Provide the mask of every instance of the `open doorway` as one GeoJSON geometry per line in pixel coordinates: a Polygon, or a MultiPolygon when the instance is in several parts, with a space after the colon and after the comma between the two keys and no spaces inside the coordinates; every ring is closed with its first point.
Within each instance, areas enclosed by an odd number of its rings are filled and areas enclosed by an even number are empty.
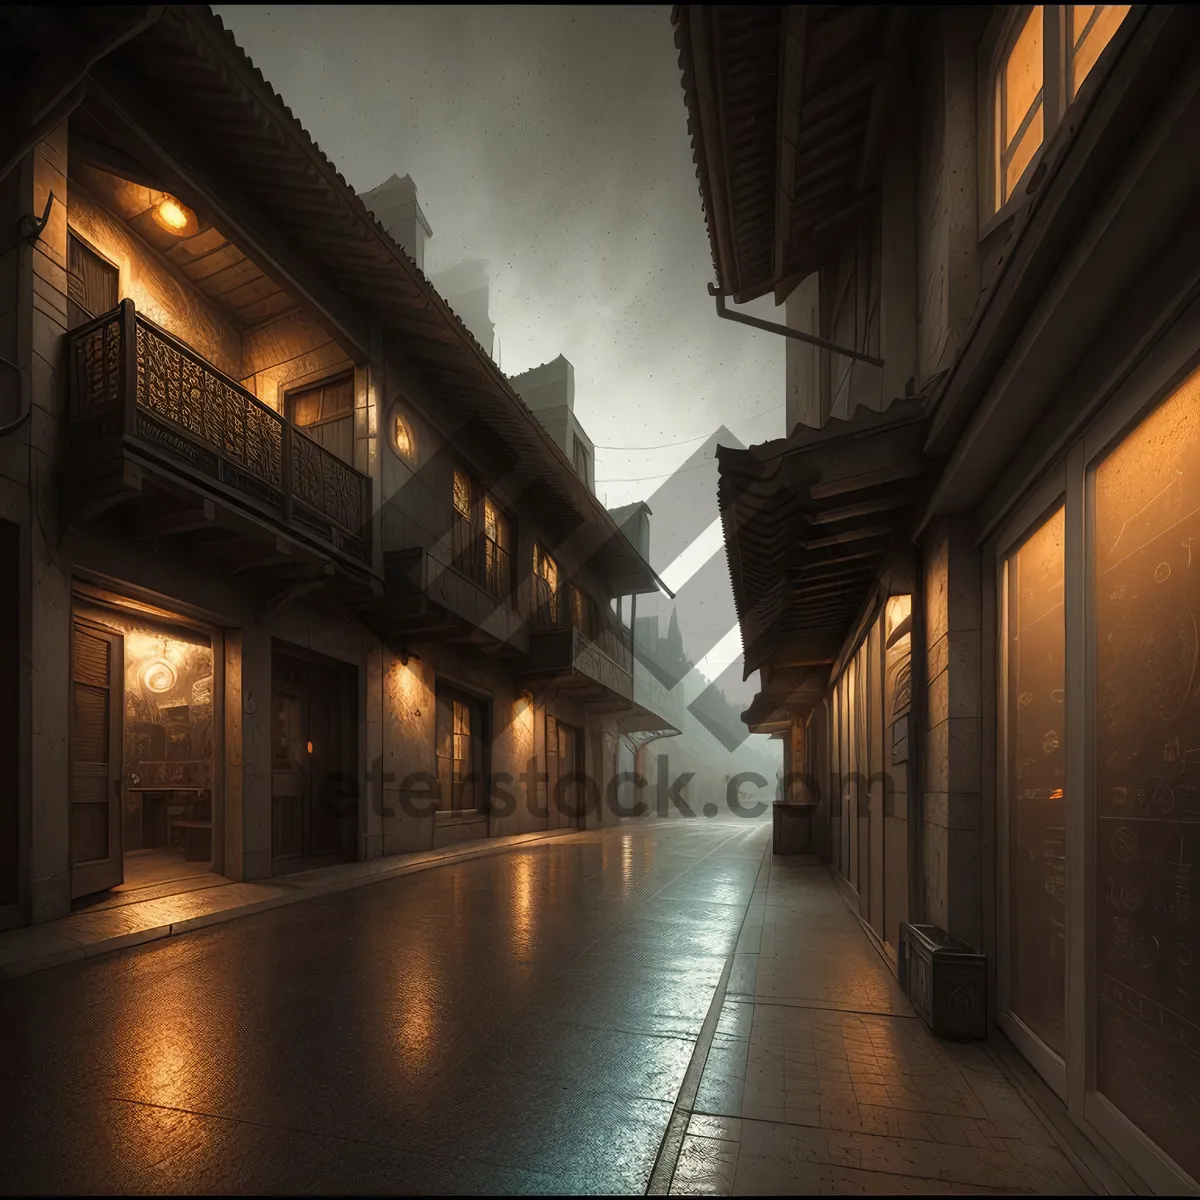
{"type": "Polygon", "coordinates": [[[214,853],[213,744],[214,732],[214,657],[211,637],[167,621],[78,602],[73,613],[71,686],[70,837],[73,900],[103,892],[129,892],[187,882],[212,873],[214,853]]]}

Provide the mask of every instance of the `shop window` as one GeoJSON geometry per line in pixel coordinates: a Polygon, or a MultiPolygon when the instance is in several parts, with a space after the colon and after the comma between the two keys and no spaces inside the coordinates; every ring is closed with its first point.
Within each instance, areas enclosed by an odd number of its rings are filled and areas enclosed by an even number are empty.
{"type": "Polygon", "coordinates": [[[68,233],[68,270],[67,277],[68,299],[68,326],[73,329],[115,309],[119,302],[119,269],[85,244],[75,233],[68,233]]]}
{"type": "Polygon", "coordinates": [[[1093,474],[1094,572],[1095,735],[1092,743],[1095,798],[1093,915],[1095,932],[1095,1088],[1194,1178],[1200,1178],[1200,1144],[1194,1129],[1195,1100],[1200,1093],[1200,907],[1193,892],[1200,853],[1200,636],[1197,625],[1196,574],[1200,569],[1200,372],[1196,372],[1098,464],[1093,474]]]}
{"type": "Polygon", "coordinates": [[[1010,915],[1009,922],[1009,1005],[1014,1015],[1060,1058],[1065,1054],[1066,912],[1067,897],[1065,763],[1065,718],[1064,511],[1061,507],[1036,530],[1008,560],[1008,794],[1010,915]]]}
{"type": "Polygon", "coordinates": [[[292,422],[329,451],[348,464],[353,464],[354,425],[354,377],[352,372],[288,394],[286,399],[287,415],[292,422]]]}

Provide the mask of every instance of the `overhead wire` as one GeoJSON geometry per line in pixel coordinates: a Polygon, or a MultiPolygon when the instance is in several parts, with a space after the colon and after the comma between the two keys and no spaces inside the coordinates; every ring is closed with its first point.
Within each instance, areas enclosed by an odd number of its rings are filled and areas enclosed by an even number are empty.
{"type": "MultiPolygon", "coordinates": [[[[688,444],[704,440],[714,435],[712,433],[649,446],[625,446],[594,444],[594,449],[621,450],[626,451],[653,450],[688,444]]],[[[774,404],[768,408],[741,420],[725,428],[736,428],[757,419],[762,416],[775,412],[784,407],[784,404],[774,404]]]]}

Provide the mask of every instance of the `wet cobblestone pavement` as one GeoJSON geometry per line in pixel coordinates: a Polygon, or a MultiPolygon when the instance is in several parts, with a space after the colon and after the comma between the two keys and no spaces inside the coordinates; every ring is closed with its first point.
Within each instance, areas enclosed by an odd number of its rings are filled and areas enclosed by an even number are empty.
{"type": "Polygon", "coordinates": [[[635,824],[548,841],[260,914],[176,938],[0,983],[0,1188],[6,1192],[569,1193],[715,1192],[1082,1191],[1084,1183],[984,1049],[942,1046],[921,1025],[821,868],[771,864],[766,823],[702,820],[635,824]]]}

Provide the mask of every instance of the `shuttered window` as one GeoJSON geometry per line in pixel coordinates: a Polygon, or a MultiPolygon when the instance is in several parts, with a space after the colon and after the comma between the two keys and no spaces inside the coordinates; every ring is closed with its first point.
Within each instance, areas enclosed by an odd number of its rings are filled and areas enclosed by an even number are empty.
{"type": "Polygon", "coordinates": [[[353,465],[354,419],[354,375],[350,373],[289,394],[287,398],[288,415],[294,424],[344,462],[353,465]]]}
{"type": "Polygon", "coordinates": [[[68,325],[73,329],[116,308],[119,302],[119,271],[73,234],[68,234],[68,325]]]}

